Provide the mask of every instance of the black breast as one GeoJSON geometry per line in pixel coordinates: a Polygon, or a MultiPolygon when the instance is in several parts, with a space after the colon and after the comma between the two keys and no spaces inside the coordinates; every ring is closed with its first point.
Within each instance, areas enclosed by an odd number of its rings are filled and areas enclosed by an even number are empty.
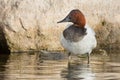
{"type": "Polygon", "coordinates": [[[76,27],[75,25],[71,25],[71,26],[64,30],[63,32],[63,36],[64,36],[66,40],[68,40],[72,42],[77,42],[82,39],[83,39],[83,38],[87,33],[86,32],[86,28],[84,28],[76,27]]]}

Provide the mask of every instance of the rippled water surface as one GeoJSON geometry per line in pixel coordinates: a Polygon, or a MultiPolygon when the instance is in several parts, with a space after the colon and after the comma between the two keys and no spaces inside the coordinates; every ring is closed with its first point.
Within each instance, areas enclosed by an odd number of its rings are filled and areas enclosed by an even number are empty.
{"type": "Polygon", "coordinates": [[[34,52],[32,53],[12,53],[8,55],[2,54],[0,54],[0,80],[120,80],[120,54],[119,52],[115,52],[102,54],[101,53],[91,54],[91,60],[90,65],[86,64],[87,63],[87,59],[85,56],[81,57],[72,56],[72,59],[70,63],[68,65],[67,55],[62,53],[63,52],[51,53],[46,53],[34,52]]]}

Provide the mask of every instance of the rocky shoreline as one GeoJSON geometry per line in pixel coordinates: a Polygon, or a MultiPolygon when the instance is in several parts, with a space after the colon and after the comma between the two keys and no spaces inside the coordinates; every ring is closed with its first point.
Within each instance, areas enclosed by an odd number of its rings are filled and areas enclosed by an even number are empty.
{"type": "Polygon", "coordinates": [[[0,51],[4,53],[8,52],[23,51],[36,50],[34,51],[45,50],[64,50],[61,46],[59,41],[60,35],[63,29],[65,28],[66,24],[57,25],[57,21],[58,21],[66,15],[66,13],[76,8],[81,10],[85,15],[87,19],[87,23],[95,30],[98,43],[97,49],[112,49],[110,50],[120,49],[120,9],[119,0],[114,1],[114,0],[107,1],[101,0],[93,0],[90,2],[87,0],[81,1],[83,0],[73,0],[75,1],[69,0],[54,1],[50,0],[30,0],[32,1],[26,0],[1,0],[0,3],[0,51]],[[100,4],[101,6],[98,5],[100,4]]]}

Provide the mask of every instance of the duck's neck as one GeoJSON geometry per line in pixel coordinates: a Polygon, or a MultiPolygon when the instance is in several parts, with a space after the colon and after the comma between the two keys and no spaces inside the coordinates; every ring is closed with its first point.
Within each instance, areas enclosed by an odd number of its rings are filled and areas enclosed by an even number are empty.
{"type": "Polygon", "coordinates": [[[74,24],[73,23],[74,26],[82,29],[85,29],[85,23],[84,25],[74,24]]]}

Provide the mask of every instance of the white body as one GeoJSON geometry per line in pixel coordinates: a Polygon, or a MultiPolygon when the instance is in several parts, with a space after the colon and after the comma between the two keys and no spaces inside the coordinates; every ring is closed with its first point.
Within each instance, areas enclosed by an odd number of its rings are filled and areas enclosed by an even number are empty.
{"type": "Polygon", "coordinates": [[[90,54],[93,48],[94,49],[96,47],[97,43],[95,36],[95,34],[94,30],[87,25],[84,27],[87,29],[87,33],[82,40],[81,40],[77,42],[70,42],[70,41],[65,39],[62,33],[61,39],[61,43],[64,48],[73,54],[82,54],[89,53],[90,54]]]}

